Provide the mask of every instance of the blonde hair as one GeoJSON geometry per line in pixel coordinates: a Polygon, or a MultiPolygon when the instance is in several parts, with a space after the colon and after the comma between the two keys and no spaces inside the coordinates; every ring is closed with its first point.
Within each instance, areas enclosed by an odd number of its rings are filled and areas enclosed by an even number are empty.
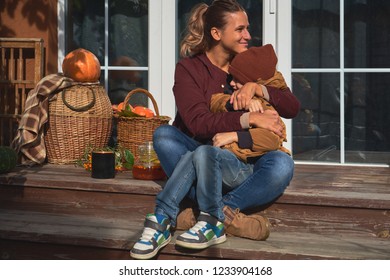
{"type": "Polygon", "coordinates": [[[214,27],[219,29],[223,29],[227,23],[227,15],[241,11],[245,11],[243,7],[235,0],[214,0],[210,6],[204,3],[194,6],[190,13],[190,16],[187,23],[186,34],[181,42],[180,49],[180,53],[181,57],[192,56],[209,50],[215,42],[211,35],[211,29],[214,27]]]}
{"type": "Polygon", "coordinates": [[[183,39],[181,43],[180,50],[180,55],[183,57],[190,56],[197,53],[202,52],[206,47],[206,43],[204,39],[204,22],[203,17],[208,8],[208,4],[202,3],[197,5],[191,10],[187,25],[187,33],[183,39]]]}

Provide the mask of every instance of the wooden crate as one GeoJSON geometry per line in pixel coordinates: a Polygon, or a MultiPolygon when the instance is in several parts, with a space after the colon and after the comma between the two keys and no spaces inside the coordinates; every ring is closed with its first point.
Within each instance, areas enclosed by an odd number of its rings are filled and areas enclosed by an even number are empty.
{"type": "Polygon", "coordinates": [[[33,38],[0,38],[0,128],[0,145],[9,146],[15,136],[21,114],[23,113],[28,92],[43,78],[44,71],[43,62],[43,39],[33,38]]]}

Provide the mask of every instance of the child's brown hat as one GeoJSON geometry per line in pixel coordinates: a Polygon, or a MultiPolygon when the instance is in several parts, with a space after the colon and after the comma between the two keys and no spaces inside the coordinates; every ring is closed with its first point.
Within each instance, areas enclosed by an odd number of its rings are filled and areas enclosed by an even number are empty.
{"type": "Polygon", "coordinates": [[[245,51],[236,55],[233,59],[229,67],[229,73],[233,76],[234,80],[242,84],[249,82],[256,82],[259,78],[263,80],[267,80],[274,76],[276,70],[277,58],[273,46],[270,44],[259,47],[252,47],[245,51]]]}

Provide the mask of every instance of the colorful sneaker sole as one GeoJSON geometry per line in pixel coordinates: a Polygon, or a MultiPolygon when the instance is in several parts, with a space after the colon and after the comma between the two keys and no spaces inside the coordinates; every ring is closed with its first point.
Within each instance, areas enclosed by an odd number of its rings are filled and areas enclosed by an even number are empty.
{"type": "Polygon", "coordinates": [[[193,249],[204,249],[210,247],[210,246],[220,244],[226,241],[226,236],[225,234],[217,238],[209,240],[209,241],[201,243],[187,242],[183,240],[180,240],[176,239],[175,245],[186,248],[193,249]]]}
{"type": "Polygon", "coordinates": [[[156,256],[161,249],[167,245],[171,240],[171,235],[169,235],[169,237],[162,243],[158,246],[151,252],[146,254],[133,252],[134,251],[130,251],[130,256],[135,259],[145,260],[150,259],[156,256]]]}

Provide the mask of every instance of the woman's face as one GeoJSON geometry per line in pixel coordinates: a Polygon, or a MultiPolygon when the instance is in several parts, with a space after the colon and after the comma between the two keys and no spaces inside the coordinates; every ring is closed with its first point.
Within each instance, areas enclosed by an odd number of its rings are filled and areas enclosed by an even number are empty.
{"type": "Polygon", "coordinates": [[[248,43],[251,38],[251,36],[248,30],[249,26],[248,18],[246,13],[241,11],[242,12],[232,13],[227,16],[227,23],[224,28],[221,32],[221,39],[220,44],[228,51],[234,55],[242,52],[248,49],[248,43]]]}

